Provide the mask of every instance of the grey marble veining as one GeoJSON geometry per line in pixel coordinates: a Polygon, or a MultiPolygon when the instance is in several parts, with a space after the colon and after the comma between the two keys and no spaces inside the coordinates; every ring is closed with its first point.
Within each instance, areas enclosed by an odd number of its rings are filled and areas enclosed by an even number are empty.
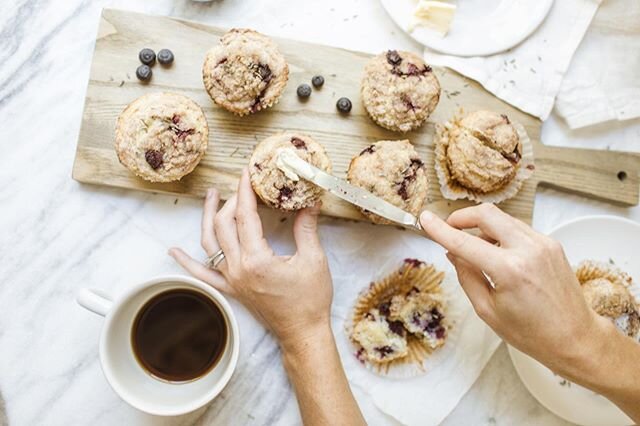
{"type": "MultiPolygon", "coordinates": [[[[71,170],[99,13],[104,6],[182,17],[224,26],[248,25],[270,34],[374,52],[393,46],[418,51],[419,47],[395,28],[377,2],[362,0],[346,1],[220,0],[199,5],[190,1],[10,0],[3,2],[0,23],[0,210],[0,396],[0,424],[22,425],[139,424],[169,425],[212,424],[286,425],[300,423],[296,400],[286,379],[275,342],[237,303],[231,302],[238,313],[242,352],[237,372],[221,396],[206,408],[181,417],[163,418],[146,415],[122,402],[103,379],[98,360],[98,340],[102,319],[78,308],[73,296],[83,285],[100,288],[115,294],[131,284],[157,274],[180,272],[166,254],[167,247],[181,245],[195,255],[203,255],[198,245],[200,201],[81,185],[71,179],[71,170]]],[[[504,347],[499,348],[480,377],[444,423],[448,425],[465,424],[560,424],[564,423],[538,404],[527,392],[514,371],[504,347]]],[[[337,289],[348,284],[339,278],[348,261],[366,265],[366,259],[354,257],[360,236],[367,234],[372,241],[390,237],[392,230],[345,222],[322,219],[322,239],[328,251],[337,289]]],[[[543,139],[550,143],[638,150],[640,122],[608,125],[572,133],[553,117],[543,128],[543,139]]],[[[543,191],[536,200],[535,227],[544,231],[561,222],[583,214],[608,212],[640,219],[640,210],[618,208],[551,191],[543,191]]],[[[267,236],[280,252],[291,251],[290,219],[281,221],[282,215],[262,210],[267,236]]],[[[395,424],[368,402],[362,389],[354,389],[371,424],[395,424]]],[[[418,237],[398,235],[399,242],[418,237]]]]}

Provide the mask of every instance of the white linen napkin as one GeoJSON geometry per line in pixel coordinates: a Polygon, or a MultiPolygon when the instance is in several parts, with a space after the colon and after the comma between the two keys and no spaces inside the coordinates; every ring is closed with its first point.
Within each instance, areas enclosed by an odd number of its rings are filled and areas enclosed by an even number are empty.
{"type": "MultiPolygon", "coordinates": [[[[424,363],[426,373],[408,378],[381,376],[371,371],[357,360],[354,354],[356,350],[344,331],[344,326],[351,314],[352,306],[362,288],[362,279],[365,272],[355,269],[352,275],[336,277],[335,281],[350,284],[338,286],[333,308],[334,330],[341,358],[350,383],[370,397],[378,409],[405,425],[439,425],[455,407],[477,379],[501,341],[499,337],[483,322],[476,315],[469,301],[458,283],[454,272],[438,248],[421,251],[422,258],[433,262],[438,269],[446,271],[443,289],[448,301],[447,313],[450,320],[455,322],[450,330],[445,345],[433,353],[424,363]]],[[[381,269],[389,273],[401,264],[388,263],[381,269]]]]}
{"type": "Polygon", "coordinates": [[[563,81],[556,102],[556,112],[564,118],[570,128],[578,128],[614,119],[623,120],[640,117],[640,3],[636,0],[607,0],[599,9],[579,48],[563,81]]]}
{"type": "Polygon", "coordinates": [[[596,12],[601,0],[555,0],[549,14],[539,28],[527,39],[510,50],[490,56],[465,58],[441,54],[425,48],[425,60],[431,64],[449,67],[477,81],[496,96],[521,109],[544,120],[550,114],[563,79],[573,56],[596,12]]]}

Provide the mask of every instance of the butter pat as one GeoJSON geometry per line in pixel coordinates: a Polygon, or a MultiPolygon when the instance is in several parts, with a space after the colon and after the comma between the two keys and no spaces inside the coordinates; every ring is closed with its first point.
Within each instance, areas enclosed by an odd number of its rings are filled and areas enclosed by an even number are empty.
{"type": "Polygon", "coordinates": [[[288,156],[292,155],[297,156],[292,148],[279,148],[276,152],[276,167],[284,173],[287,178],[293,181],[299,181],[300,179],[297,173],[288,166],[283,159],[284,156],[288,156]]]}
{"type": "Polygon", "coordinates": [[[411,33],[418,25],[430,28],[440,33],[444,36],[448,32],[456,10],[456,6],[452,4],[440,1],[419,0],[413,13],[413,17],[408,29],[411,33]]]}

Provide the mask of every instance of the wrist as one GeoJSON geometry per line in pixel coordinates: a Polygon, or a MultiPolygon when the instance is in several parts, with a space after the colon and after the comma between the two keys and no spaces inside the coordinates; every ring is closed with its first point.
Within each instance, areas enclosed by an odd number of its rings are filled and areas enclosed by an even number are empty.
{"type": "Polygon", "coordinates": [[[334,340],[329,318],[314,322],[311,324],[288,330],[278,337],[279,343],[283,356],[291,356],[295,357],[303,355],[321,346],[323,347],[334,340]]]}
{"type": "Polygon", "coordinates": [[[594,389],[601,381],[598,374],[602,371],[602,363],[606,355],[607,347],[607,343],[612,336],[617,334],[615,327],[609,320],[600,316],[593,312],[593,319],[590,325],[582,336],[577,336],[574,343],[570,345],[566,345],[567,351],[561,359],[560,365],[563,366],[556,371],[568,379],[582,385],[594,389]]]}

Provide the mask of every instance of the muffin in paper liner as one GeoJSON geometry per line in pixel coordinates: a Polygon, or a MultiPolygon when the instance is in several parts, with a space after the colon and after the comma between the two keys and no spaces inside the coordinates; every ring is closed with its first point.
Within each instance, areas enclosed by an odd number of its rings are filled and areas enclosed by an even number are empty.
{"type": "Polygon", "coordinates": [[[582,287],[586,299],[591,308],[595,310],[599,315],[604,316],[612,320],[621,332],[636,340],[640,341],[640,286],[632,281],[631,276],[612,264],[590,260],[584,260],[575,269],[575,274],[582,287]]]}
{"type": "Polygon", "coordinates": [[[489,192],[482,192],[467,188],[456,181],[451,174],[447,157],[447,150],[450,140],[460,132],[472,132],[460,125],[462,110],[456,117],[445,123],[436,125],[436,135],[434,141],[434,166],[440,185],[441,192],[444,198],[452,200],[467,199],[477,202],[499,203],[516,196],[525,181],[532,176],[535,169],[532,143],[524,128],[520,123],[509,121],[517,133],[522,149],[522,154],[514,177],[504,186],[499,189],[489,192]]]}
{"type": "Polygon", "coordinates": [[[354,356],[366,367],[371,371],[380,375],[393,378],[408,378],[417,376],[428,372],[424,362],[436,351],[443,351],[456,340],[457,336],[455,325],[460,316],[457,306],[451,311],[451,304],[447,303],[451,295],[442,285],[446,273],[437,270],[434,266],[415,259],[405,259],[400,267],[390,268],[383,268],[377,279],[361,292],[347,320],[345,331],[354,348],[354,356]],[[444,329],[443,343],[437,345],[429,344],[429,341],[405,330],[406,344],[406,355],[383,362],[374,362],[361,355],[365,349],[354,337],[354,330],[361,321],[367,316],[373,320],[372,315],[378,320],[380,306],[384,304],[391,305],[391,301],[394,296],[410,294],[415,287],[419,292],[430,295],[442,309],[444,315],[441,324],[444,329]]]}

